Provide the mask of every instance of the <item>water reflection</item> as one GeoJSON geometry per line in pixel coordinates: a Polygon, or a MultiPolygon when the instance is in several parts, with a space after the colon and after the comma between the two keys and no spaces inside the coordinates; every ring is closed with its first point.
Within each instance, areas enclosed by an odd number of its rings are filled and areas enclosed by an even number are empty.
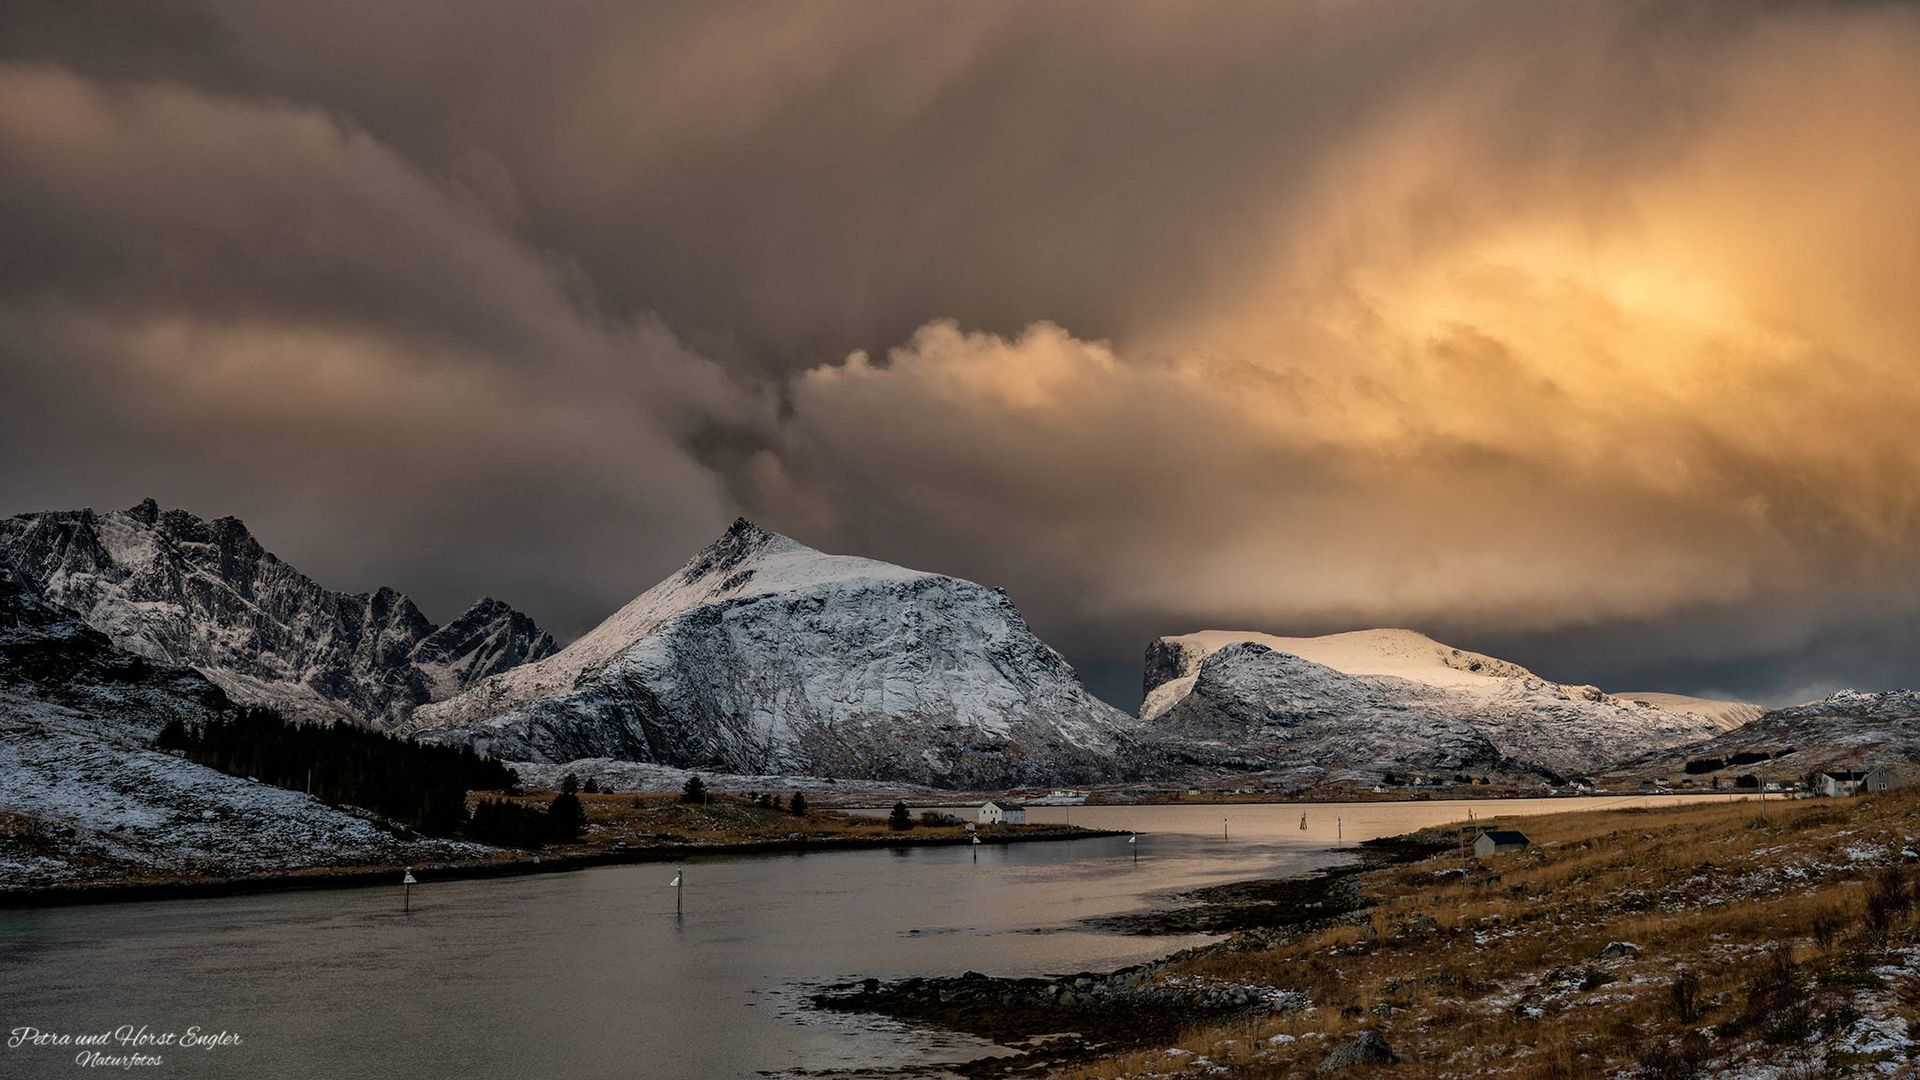
{"type": "MultiPolygon", "coordinates": [[[[977,1040],[919,1032],[880,1020],[818,1013],[801,1007],[810,990],[833,980],[976,971],[1025,976],[1112,967],[1149,959],[1199,939],[1139,938],[1096,932],[1081,920],[1139,909],[1200,885],[1306,870],[1344,858],[1332,846],[1465,817],[1467,802],[1307,806],[1035,807],[1031,818],[1139,831],[1137,844],[1122,836],[1073,842],[688,860],[683,890],[668,886],[674,869],[656,863],[495,881],[435,881],[424,875],[403,917],[398,887],[0,913],[0,1015],[17,1024],[81,1033],[131,1023],[161,1030],[226,1029],[243,1035],[241,1047],[194,1054],[169,1075],[217,1078],[387,1076],[484,1080],[577,1073],[625,1077],[729,1077],[959,1060],[997,1051],[977,1040]]],[[[71,1051],[0,1050],[0,1072],[9,1077],[71,1076],[71,1051]]],[[[1594,800],[1500,800],[1479,813],[1580,809],[1594,800]]]]}

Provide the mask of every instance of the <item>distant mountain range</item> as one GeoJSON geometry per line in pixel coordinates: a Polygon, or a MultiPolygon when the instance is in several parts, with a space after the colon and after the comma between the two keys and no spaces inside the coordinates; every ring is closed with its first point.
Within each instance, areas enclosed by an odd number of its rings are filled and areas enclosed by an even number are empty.
{"type": "Polygon", "coordinates": [[[1817,770],[1854,770],[1885,766],[1904,773],[1920,773],[1920,691],[1898,690],[1866,693],[1845,689],[1817,702],[1768,711],[1707,741],[1629,757],[1608,771],[1628,779],[1683,776],[1692,762],[1699,783],[1719,778],[1726,785],[1746,773],[1787,781],[1817,770]]]}
{"type": "Polygon", "coordinates": [[[122,648],[149,659],[192,667],[240,701],[272,705],[293,718],[330,721],[349,719],[383,727],[403,720],[416,706],[451,696],[486,677],[555,652],[555,641],[527,616],[496,600],[482,599],[445,626],[435,626],[406,596],[385,587],[372,593],[344,594],[327,590],[265,550],[236,517],[208,521],[180,509],[161,511],[152,499],[125,511],[98,513],[90,509],[26,514],[0,520],[0,571],[75,613],[122,648]]]}
{"type": "Polygon", "coordinates": [[[296,718],[353,722],[550,766],[587,758],[740,774],[829,776],[965,789],[1128,780],[1226,783],[1250,775],[1286,788],[1374,782],[1389,772],[1533,778],[1592,774],[1631,760],[1659,766],[1748,741],[1831,747],[1836,757],[1911,754],[1899,695],[1781,710],[1666,694],[1618,694],[1547,680],[1510,661],[1450,647],[1409,630],[1375,630],[1306,639],[1220,630],[1160,638],[1147,649],[1143,710],[1133,718],[1091,696],[1064,659],[1034,635],[1005,592],[956,578],[817,550],[742,520],[677,571],[563,650],[527,616],[491,598],[438,627],[395,590],[345,595],[324,588],[267,552],[238,519],[207,520],[148,501],[123,512],[59,511],[0,519],[0,572],[38,603],[175,678],[202,678],[234,700],[271,705],[296,718]]]}

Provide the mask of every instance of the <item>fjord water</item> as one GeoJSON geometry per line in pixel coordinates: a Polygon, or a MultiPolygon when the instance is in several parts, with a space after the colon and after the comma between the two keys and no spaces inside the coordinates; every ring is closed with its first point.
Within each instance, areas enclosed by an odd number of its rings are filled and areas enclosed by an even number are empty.
{"type": "MultiPolygon", "coordinates": [[[[482,1080],[533,1076],[734,1077],[931,1065],[996,1052],[981,1041],[918,1032],[888,1021],[819,1013],[803,1006],[811,988],[848,978],[980,972],[1019,976],[1115,967],[1156,957],[1199,939],[1116,935],[1086,928],[1080,920],[1173,902],[1173,895],[1200,885],[1306,871],[1349,857],[1333,850],[1337,831],[1346,843],[1466,818],[1640,804],[1637,798],[1444,802],[1033,808],[1031,820],[1140,831],[1136,846],[1121,837],[1005,846],[939,847],[688,860],[683,910],[676,913],[672,865],[644,864],[486,881],[422,881],[403,916],[399,886],[0,912],[0,1026],[83,1033],[144,1024],[154,1031],[237,1032],[241,1045],[202,1050],[162,1049],[163,1066],[134,1070],[145,1076],[321,1078],[377,1075],[482,1080]]],[[[0,1045],[0,1076],[74,1076],[74,1050],[0,1045]]]]}

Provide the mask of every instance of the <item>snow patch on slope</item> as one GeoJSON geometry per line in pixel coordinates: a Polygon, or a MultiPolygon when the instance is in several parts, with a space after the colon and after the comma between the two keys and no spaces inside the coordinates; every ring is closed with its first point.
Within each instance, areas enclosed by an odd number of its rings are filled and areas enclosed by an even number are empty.
{"type": "Polygon", "coordinates": [[[1745,702],[1706,698],[1659,692],[1631,692],[1614,694],[1618,698],[1651,706],[1669,712],[1696,715],[1713,721],[1724,730],[1732,730],[1759,718],[1768,710],[1763,706],[1745,702]]]}

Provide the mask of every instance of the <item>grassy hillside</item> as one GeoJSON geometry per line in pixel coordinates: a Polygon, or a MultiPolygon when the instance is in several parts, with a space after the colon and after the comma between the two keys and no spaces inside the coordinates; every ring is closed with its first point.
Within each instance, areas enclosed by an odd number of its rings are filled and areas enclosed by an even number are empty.
{"type": "MultiPolygon", "coordinates": [[[[1824,1076],[1910,1073],[1920,1067],[1920,1049],[1908,1031],[1920,1012],[1920,794],[1904,791],[1856,800],[1753,803],[1671,806],[1550,816],[1513,822],[1535,841],[1533,850],[1464,864],[1458,853],[1372,872],[1359,880],[1370,909],[1317,928],[1249,933],[1229,945],[1175,961],[1162,978],[1305,990],[1311,1008],[1198,1026],[1171,1045],[1123,1054],[1057,1074],[1079,1080],[1177,1075],[1247,1077],[1304,1076],[1364,1028],[1377,1031],[1402,1060],[1389,1071],[1399,1077],[1824,1076]]],[[[1385,1067],[1361,1065],[1341,1073],[1354,1076],[1385,1067]]]]}

